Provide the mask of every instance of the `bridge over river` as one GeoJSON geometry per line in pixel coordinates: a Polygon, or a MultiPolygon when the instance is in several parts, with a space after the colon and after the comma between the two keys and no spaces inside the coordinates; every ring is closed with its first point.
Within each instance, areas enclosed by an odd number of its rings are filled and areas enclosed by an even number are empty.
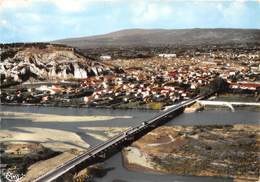
{"type": "Polygon", "coordinates": [[[146,134],[146,133],[170,120],[172,118],[183,112],[184,108],[194,103],[203,98],[202,96],[199,96],[181,103],[176,105],[170,109],[161,113],[157,116],[147,121],[144,121],[140,124],[133,126],[129,129],[110,139],[109,140],[91,148],[84,153],[65,163],[61,165],[57,168],[45,174],[34,180],[34,182],[47,182],[52,181],[57,179],[67,172],[74,172],[78,170],[83,169],[92,164],[96,163],[105,159],[114,154],[127,144],[129,144],[135,140],[146,134]]]}

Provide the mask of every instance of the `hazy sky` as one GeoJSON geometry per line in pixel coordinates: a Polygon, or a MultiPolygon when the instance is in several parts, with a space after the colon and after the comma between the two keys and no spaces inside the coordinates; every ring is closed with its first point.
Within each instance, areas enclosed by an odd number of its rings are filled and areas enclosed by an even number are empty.
{"type": "Polygon", "coordinates": [[[193,1],[179,0],[86,0],[0,0],[0,43],[16,42],[45,41],[71,37],[87,36],[106,33],[122,29],[139,28],[165,28],[169,29],[182,28],[256,28],[260,29],[260,0],[240,0],[236,1],[220,0],[216,1],[206,0],[193,1]]]}

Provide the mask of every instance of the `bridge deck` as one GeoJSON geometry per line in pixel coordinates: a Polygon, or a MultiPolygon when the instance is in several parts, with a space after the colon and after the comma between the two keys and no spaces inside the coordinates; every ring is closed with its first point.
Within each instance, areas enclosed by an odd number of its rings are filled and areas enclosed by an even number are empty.
{"type": "Polygon", "coordinates": [[[77,166],[87,160],[91,160],[94,157],[100,154],[104,151],[111,147],[122,143],[129,138],[139,134],[143,134],[148,133],[147,128],[156,126],[160,125],[160,122],[165,121],[168,117],[170,115],[180,110],[189,105],[194,103],[200,99],[204,97],[200,96],[199,96],[179,104],[172,108],[163,112],[157,116],[153,118],[148,121],[145,121],[142,123],[132,127],[126,131],[121,133],[105,142],[102,143],[88,150],[84,153],[69,161],[55,169],[38,178],[38,179],[34,180],[34,182],[48,182],[52,181],[56,179],[77,166]]]}

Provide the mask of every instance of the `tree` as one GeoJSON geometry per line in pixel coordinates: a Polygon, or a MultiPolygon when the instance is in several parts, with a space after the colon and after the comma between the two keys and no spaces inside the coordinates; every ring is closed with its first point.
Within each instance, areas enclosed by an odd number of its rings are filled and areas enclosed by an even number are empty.
{"type": "Polygon", "coordinates": [[[222,79],[221,77],[217,77],[206,86],[201,88],[200,90],[200,94],[203,95],[209,95],[215,93],[220,93],[228,91],[229,87],[229,84],[225,81],[227,80],[222,79]]]}

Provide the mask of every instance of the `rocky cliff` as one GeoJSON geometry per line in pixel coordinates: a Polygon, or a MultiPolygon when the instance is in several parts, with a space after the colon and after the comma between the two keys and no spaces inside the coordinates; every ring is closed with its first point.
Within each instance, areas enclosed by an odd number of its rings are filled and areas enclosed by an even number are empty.
{"type": "Polygon", "coordinates": [[[80,54],[73,48],[48,44],[44,45],[45,44],[36,45],[38,44],[32,44],[30,45],[22,45],[2,46],[0,52],[1,64],[0,62],[1,85],[7,85],[13,83],[19,83],[24,82],[30,80],[44,80],[46,81],[55,80],[82,79],[94,76],[111,73],[111,67],[108,66],[99,62],[90,60],[80,54]]]}

